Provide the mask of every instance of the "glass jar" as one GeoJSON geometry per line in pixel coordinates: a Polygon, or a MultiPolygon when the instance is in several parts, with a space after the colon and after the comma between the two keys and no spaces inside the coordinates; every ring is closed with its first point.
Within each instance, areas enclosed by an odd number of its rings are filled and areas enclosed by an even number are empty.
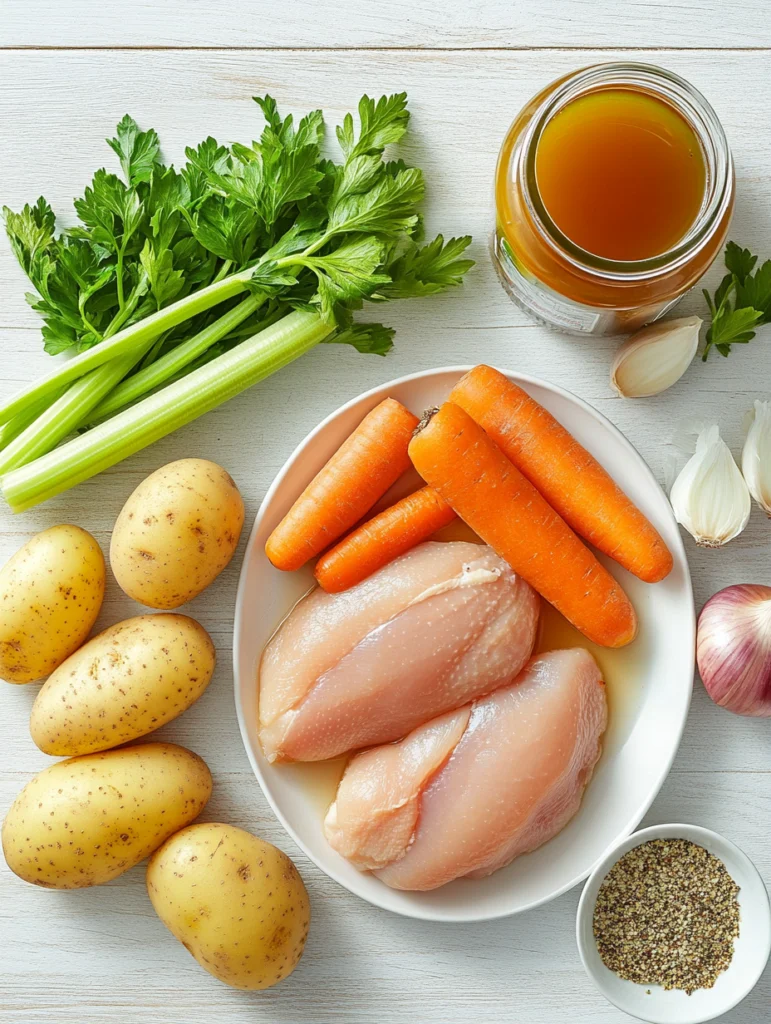
{"type": "Polygon", "coordinates": [[[555,81],[530,101],[512,124],[500,151],[496,175],[496,227],[493,242],[494,261],[506,291],[519,306],[537,320],[569,333],[581,335],[610,335],[628,333],[661,316],[702,276],[720,252],[726,236],[734,202],[734,172],[730,151],[720,121],[704,97],[679,76],[660,68],[638,63],[607,63],[583,69],[555,81]],[[574,244],[550,218],[538,189],[535,155],[542,132],[551,119],[571,101],[601,89],[629,89],[643,92],[670,105],[688,122],[701,146],[705,169],[705,189],[701,208],[689,231],[674,247],[655,257],[627,262],[599,257],[574,244]]]}

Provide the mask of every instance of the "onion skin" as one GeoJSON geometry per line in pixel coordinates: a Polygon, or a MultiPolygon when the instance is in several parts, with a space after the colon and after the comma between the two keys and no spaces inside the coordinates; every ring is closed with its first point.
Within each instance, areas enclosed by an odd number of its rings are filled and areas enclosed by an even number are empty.
{"type": "Polygon", "coordinates": [[[725,588],[712,597],[703,608],[698,620],[696,660],[700,675],[709,695],[715,703],[739,715],[758,717],[771,717],[771,587],[753,584],[740,584],[725,588]]]}

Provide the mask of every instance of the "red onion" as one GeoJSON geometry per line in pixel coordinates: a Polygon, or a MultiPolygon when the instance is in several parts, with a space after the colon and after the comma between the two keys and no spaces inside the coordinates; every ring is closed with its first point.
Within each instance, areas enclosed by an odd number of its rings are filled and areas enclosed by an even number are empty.
{"type": "Polygon", "coordinates": [[[728,586],[712,597],[703,608],[698,621],[696,658],[699,672],[709,695],[719,705],[737,714],[771,718],[771,587],[752,584],[728,586]]]}

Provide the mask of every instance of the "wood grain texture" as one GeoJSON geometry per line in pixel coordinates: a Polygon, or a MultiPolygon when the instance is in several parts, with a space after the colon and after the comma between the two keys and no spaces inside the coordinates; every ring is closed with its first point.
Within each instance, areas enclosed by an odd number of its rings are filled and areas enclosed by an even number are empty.
{"type": "MultiPolygon", "coordinates": [[[[18,518],[0,510],[0,564],[36,531],[60,521],[76,522],[92,531],[106,552],[112,525],[126,497],[147,473],[173,459],[194,455],[217,460],[233,474],[244,494],[249,524],[273,476],[297,443],[321,418],[363,390],[412,370],[482,360],[547,378],[585,397],[628,435],[664,483],[676,453],[670,442],[676,422],[685,417],[718,417],[734,452],[741,446],[743,412],[769,389],[769,334],[724,360],[694,363],[678,386],[652,400],[626,402],[613,395],[606,382],[613,342],[579,342],[530,324],[499,288],[485,249],[491,222],[491,181],[498,143],[517,108],[543,83],[572,68],[616,56],[615,52],[434,52],[438,45],[757,45],[763,41],[765,3],[722,4],[624,5],[546,2],[537,5],[420,3],[374,5],[318,4],[120,4],[73,3],[4,3],[0,39],[5,45],[408,45],[407,51],[8,52],[0,53],[0,201],[14,207],[44,192],[66,219],[90,172],[113,157],[102,141],[125,111],[159,130],[166,154],[179,161],[184,145],[212,133],[226,140],[251,138],[259,129],[258,111],[247,97],[268,90],[288,109],[301,111],[320,104],[336,122],[361,94],[408,88],[415,120],[403,154],[426,169],[430,191],[426,212],[430,230],[473,234],[477,266],[459,292],[382,309],[383,319],[397,328],[397,349],[385,361],[324,345],[253,390],[78,489],[18,518]]],[[[574,945],[574,919],[579,890],[523,917],[461,928],[406,921],[363,904],[325,877],[295,849],[261,795],[241,745],[233,706],[230,655],[233,604],[243,539],[236,559],[214,586],[184,609],[209,628],[220,654],[215,679],[199,703],[157,735],[191,746],[208,761],[216,780],[206,819],[231,821],[274,841],[296,859],[310,890],[314,920],[307,952],[295,976],[274,991],[251,995],[229,990],[204,974],[156,918],[146,897],[141,866],[102,889],[69,893],[37,891],[0,866],[0,1024],[208,1024],[216,1018],[231,1024],[468,1024],[623,1024],[628,1018],[603,1001],[584,976],[574,945]]],[[[770,723],[736,718],[713,707],[699,683],[675,767],[646,821],[688,820],[720,830],[740,844],[771,880],[770,723]]],[[[724,123],[735,153],[740,193],[733,237],[769,253],[771,192],[766,169],[771,142],[768,53],[675,50],[657,53],[654,60],[685,75],[710,97],[724,123]]],[[[51,364],[41,349],[37,319],[22,300],[26,285],[3,239],[0,243],[0,399],[51,364]]],[[[723,585],[771,576],[771,526],[756,511],[745,534],[723,551],[704,552],[687,543],[698,606],[723,585]]],[[[0,815],[32,774],[51,762],[33,746],[26,724],[36,688],[3,686],[0,697],[0,815]]],[[[766,1024],[771,991],[769,972],[749,999],[724,1019],[729,1024],[766,1024]]],[[[100,627],[139,612],[111,579],[100,627]]],[[[704,312],[698,293],[684,300],[682,312],[704,312]]]]}
{"type": "Polygon", "coordinates": [[[424,48],[633,47],[755,47],[771,45],[771,18],[765,0],[735,0],[728,9],[722,0],[682,0],[674,5],[663,0],[639,0],[623,3],[623,18],[614,0],[478,0],[466,3],[437,0],[393,0],[377,3],[358,0],[157,0],[68,0],[5,0],[0,31],[1,46],[106,47],[126,46],[287,48],[330,49],[395,47],[424,48]]]}

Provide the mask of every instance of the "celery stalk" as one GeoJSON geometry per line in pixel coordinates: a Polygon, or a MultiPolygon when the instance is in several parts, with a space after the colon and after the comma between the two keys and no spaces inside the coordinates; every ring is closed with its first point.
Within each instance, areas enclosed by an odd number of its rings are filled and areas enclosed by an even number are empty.
{"type": "Polygon", "coordinates": [[[197,291],[167,306],[124,329],[63,364],[46,376],[24,389],[0,407],[0,424],[5,423],[37,401],[95,369],[116,358],[135,352],[147,342],[153,342],[163,332],[246,290],[252,271],[248,270],[231,276],[197,291]]]}
{"type": "Polygon", "coordinates": [[[46,455],[5,475],[0,483],[6,501],[14,512],[24,511],[99,473],[225,402],[299,357],[332,334],[336,326],[325,321],[316,313],[298,310],[201,367],[46,455]]]}
{"type": "Polygon", "coordinates": [[[110,393],[154,343],[152,339],[143,343],[137,351],[123,356],[97,368],[70,385],[61,396],[0,452],[0,475],[26,464],[51,451],[80,424],[94,406],[110,393]]]}
{"type": "Polygon", "coordinates": [[[178,345],[163,356],[150,363],[121,383],[98,404],[85,419],[84,425],[92,425],[107,419],[118,411],[132,404],[176,375],[213,345],[228,335],[264,303],[265,296],[249,296],[201,332],[178,345]]]}
{"type": "Polygon", "coordinates": [[[17,414],[10,420],[0,426],[0,452],[4,449],[33,422],[55,401],[61,396],[63,389],[33,403],[22,412],[17,414]]]}

